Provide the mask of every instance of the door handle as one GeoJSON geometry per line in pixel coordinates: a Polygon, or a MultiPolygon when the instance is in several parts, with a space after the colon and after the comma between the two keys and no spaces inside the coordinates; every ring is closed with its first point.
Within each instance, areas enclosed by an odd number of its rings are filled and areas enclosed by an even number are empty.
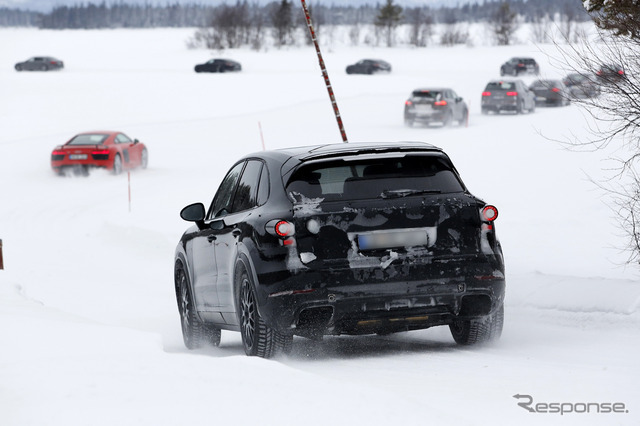
{"type": "Polygon", "coordinates": [[[218,238],[214,235],[209,235],[208,234],[207,239],[210,243],[216,240],[218,238]]]}
{"type": "Polygon", "coordinates": [[[232,235],[235,237],[239,237],[241,234],[242,233],[240,229],[236,228],[234,228],[232,232],[232,235]]]}

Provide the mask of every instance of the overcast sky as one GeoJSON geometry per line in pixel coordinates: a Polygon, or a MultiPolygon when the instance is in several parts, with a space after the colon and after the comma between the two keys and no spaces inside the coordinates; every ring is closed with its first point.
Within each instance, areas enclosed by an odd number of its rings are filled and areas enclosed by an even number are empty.
{"type": "MultiPolygon", "coordinates": [[[[101,3],[102,0],[39,0],[0,0],[0,7],[16,8],[41,11],[50,11],[54,6],[61,5],[70,5],[86,3],[101,3]]],[[[163,5],[177,3],[185,4],[192,3],[209,5],[234,4],[237,0],[124,0],[125,3],[132,4],[152,4],[163,5]]],[[[454,5],[477,1],[473,0],[396,0],[395,3],[404,6],[429,6],[454,5]]],[[[307,0],[307,4],[344,5],[351,5],[356,6],[368,4],[383,4],[385,0],[307,0]]],[[[261,4],[266,4],[275,0],[249,0],[250,3],[257,2],[261,4]]],[[[117,0],[106,0],[106,4],[115,3],[117,0]]],[[[296,4],[299,0],[291,0],[296,4]]]]}

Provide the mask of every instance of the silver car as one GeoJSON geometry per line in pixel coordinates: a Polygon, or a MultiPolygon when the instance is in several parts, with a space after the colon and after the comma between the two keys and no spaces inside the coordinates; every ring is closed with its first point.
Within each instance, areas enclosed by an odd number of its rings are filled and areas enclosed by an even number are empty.
{"type": "Polygon", "coordinates": [[[39,56],[37,57],[33,57],[23,62],[18,62],[15,66],[16,71],[21,71],[25,70],[30,71],[40,71],[59,70],[65,67],[62,61],[53,57],[45,56],[39,56]]]}
{"type": "Polygon", "coordinates": [[[534,112],[536,107],[535,100],[535,93],[528,88],[522,80],[518,79],[491,80],[486,86],[482,94],[481,103],[481,110],[482,114],[487,114],[490,112],[499,113],[503,111],[515,112],[517,114],[521,114],[525,112],[534,112]]]}

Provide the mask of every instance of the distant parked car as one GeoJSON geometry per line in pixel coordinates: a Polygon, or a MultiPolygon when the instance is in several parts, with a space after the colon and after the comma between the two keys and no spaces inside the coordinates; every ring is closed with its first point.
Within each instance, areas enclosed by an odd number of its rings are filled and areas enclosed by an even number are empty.
{"type": "Polygon", "coordinates": [[[625,72],[622,66],[615,64],[603,64],[596,73],[597,77],[602,80],[607,81],[616,81],[621,79],[625,77],[625,72]]]}
{"type": "Polygon", "coordinates": [[[498,113],[502,111],[511,111],[520,114],[526,111],[531,112],[535,112],[535,94],[519,79],[509,79],[507,80],[498,80],[490,81],[486,86],[482,94],[481,103],[481,110],[482,114],[486,114],[490,112],[498,113]]]}
{"type": "Polygon", "coordinates": [[[449,88],[425,88],[414,90],[409,98],[405,103],[404,114],[404,120],[406,125],[411,126],[417,122],[428,124],[435,122],[440,123],[444,126],[449,126],[454,120],[460,125],[466,124],[468,117],[468,108],[462,97],[458,96],[455,91],[449,88]]]}
{"type": "Polygon", "coordinates": [[[564,106],[569,104],[571,95],[568,89],[561,80],[553,79],[541,79],[533,82],[528,88],[535,94],[535,101],[537,106],[547,106],[551,105],[560,106],[564,106]]]}
{"type": "Polygon", "coordinates": [[[145,145],[136,139],[131,139],[123,133],[115,131],[97,131],[77,134],[64,144],[56,147],[51,154],[51,166],[55,172],[62,175],[69,171],[81,175],[87,175],[90,168],[104,168],[116,174],[120,173],[124,170],[139,167],[146,168],[148,164],[148,151],[145,145]]]}
{"type": "Polygon", "coordinates": [[[391,72],[391,65],[387,62],[382,60],[372,59],[364,59],[359,61],[355,64],[347,66],[346,71],[347,74],[370,74],[386,72],[391,72]]]}
{"type": "Polygon", "coordinates": [[[513,57],[502,65],[500,69],[500,75],[503,76],[508,75],[517,76],[521,74],[533,74],[538,75],[540,71],[539,70],[539,66],[535,60],[536,59],[525,57],[513,57]]]}
{"type": "Polygon", "coordinates": [[[242,68],[240,63],[231,60],[225,59],[211,59],[205,63],[196,65],[195,68],[195,72],[199,73],[202,72],[221,73],[226,72],[241,71],[242,68]]]}
{"type": "Polygon", "coordinates": [[[220,343],[221,329],[239,332],[246,355],[268,358],[291,349],[294,335],[319,341],[324,335],[386,334],[448,325],[455,341],[462,345],[479,344],[500,338],[504,320],[505,275],[502,249],[496,233],[497,208],[470,194],[448,156],[439,147],[417,142],[331,144],[264,151],[243,156],[228,170],[207,210],[201,202],[184,207],[179,216],[191,223],[176,246],[173,264],[175,294],[185,347],[192,349],[220,343]]]}
{"type": "Polygon", "coordinates": [[[59,70],[65,67],[62,61],[52,57],[44,56],[39,56],[37,57],[33,57],[23,62],[18,62],[15,66],[16,71],[40,71],[59,70]]]}
{"type": "Polygon", "coordinates": [[[583,99],[586,98],[591,98],[599,96],[601,91],[599,84],[592,78],[582,73],[571,73],[566,76],[562,80],[565,85],[568,88],[571,98],[583,99]]]}

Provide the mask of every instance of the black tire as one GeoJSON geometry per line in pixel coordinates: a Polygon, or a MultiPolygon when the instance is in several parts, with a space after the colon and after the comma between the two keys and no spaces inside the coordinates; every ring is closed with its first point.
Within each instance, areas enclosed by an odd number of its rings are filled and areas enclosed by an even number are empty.
{"type": "Polygon", "coordinates": [[[458,320],[449,326],[452,336],[456,342],[461,345],[472,345],[484,343],[499,339],[502,333],[504,321],[504,306],[502,303],[496,312],[483,318],[471,320],[458,320]]]}
{"type": "Polygon", "coordinates": [[[453,120],[453,114],[451,110],[449,110],[446,114],[443,124],[443,127],[447,127],[451,125],[453,120]]]}
{"type": "MultiPolygon", "coordinates": [[[[180,315],[183,340],[186,347],[191,350],[201,348],[204,344],[206,340],[206,332],[204,326],[197,316],[191,292],[187,275],[182,265],[179,261],[175,270],[175,286],[178,309],[180,315]]],[[[218,345],[220,338],[218,333],[218,345]]]]}
{"type": "Polygon", "coordinates": [[[524,102],[523,100],[519,100],[516,109],[516,114],[523,114],[524,110],[524,102]]]}
{"type": "Polygon", "coordinates": [[[251,356],[256,356],[264,358],[270,358],[279,353],[288,353],[292,345],[293,335],[281,333],[268,326],[262,318],[258,310],[257,300],[252,276],[244,264],[240,261],[236,270],[235,282],[239,297],[238,303],[240,327],[241,336],[246,355],[251,356]]]}
{"type": "Polygon", "coordinates": [[[467,109],[466,109],[462,111],[464,112],[463,113],[460,120],[459,119],[458,125],[462,127],[467,125],[469,116],[469,113],[467,109]]]}
{"type": "Polygon", "coordinates": [[[141,153],[141,167],[142,169],[146,169],[148,165],[148,152],[146,148],[144,148],[141,153]]]}
{"type": "Polygon", "coordinates": [[[122,171],[122,160],[120,154],[116,154],[114,158],[113,164],[113,168],[112,170],[114,175],[118,175],[123,172],[122,171]]]}
{"type": "Polygon", "coordinates": [[[21,65],[15,65],[16,72],[17,71],[22,71],[23,69],[21,65]]]}
{"type": "Polygon", "coordinates": [[[413,127],[414,123],[414,121],[413,119],[409,117],[405,117],[404,122],[405,126],[408,127],[413,127]]]}

